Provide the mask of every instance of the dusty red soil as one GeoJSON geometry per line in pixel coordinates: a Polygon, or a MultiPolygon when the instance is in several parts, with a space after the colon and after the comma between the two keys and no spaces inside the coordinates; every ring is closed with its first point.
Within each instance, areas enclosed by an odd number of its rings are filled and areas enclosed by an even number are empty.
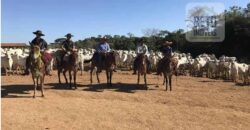
{"type": "MultiPolygon", "coordinates": [[[[27,130],[48,129],[57,130],[86,129],[101,130],[124,129],[151,130],[156,129],[160,130],[175,129],[206,129],[227,130],[232,129],[249,130],[250,126],[250,86],[237,86],[233,83],[203,78],[186,77],[182,76],[178,77],[177,85],[174,77],[173,83],[173,92],[165,91],[165,87],[161,84],[159,88],[156,87],[157,80],[156,76],[148,75],[149,90],[140,89],[136,84],[137,77],[126,71],[127,72],[116,72],[113,78],[114,86],[107,89],[106,84],[97,85],[97,84],[90,85],[89,79],[89,75],[86,71],[83,76],[78,75],[77,80],[78,86],[78,90],[68,90],[57,84],[58,80],[55,71],[51,77],[46,77],[45,82],[45,98],[40,97],[41,93],[38,90],[36,99],[32,99],[33,89],[31,76],[2,76],[2,129],[5,130],[27,130]]],[[[104,74],[101,74],[101,82],[105,83],[106,79],[104,74]]],[[[162,78],[159,82],[162,84],[162,78]]]]}

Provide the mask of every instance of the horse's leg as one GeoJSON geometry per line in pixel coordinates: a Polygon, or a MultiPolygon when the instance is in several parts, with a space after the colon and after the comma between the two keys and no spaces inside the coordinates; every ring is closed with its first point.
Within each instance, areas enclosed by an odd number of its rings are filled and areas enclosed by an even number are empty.
{"type": "Polygon", "coordinates": [[[107,82],[107,86],[109,86],[109,73],[107,69],[106,70],[106,74],[107,82]]]}
{"type": "MultiPolygon", "coordinates": [[[[100,83],[100,80],[99,80],[99,74],[98,71],[96,71],[97,82],[98,81],[98,83],[100,83]]],[[[97,69],[98,70],[98,69],[97,69]]]]}
{"type": "Polygon", "coordinates": [[[37,88],[38,90],[42,88],[41,87],[39,84],[39,78],[38,76],[36,81],[37,85],[37,88]]]}
{"type": "Polygon", "coordinates": [[[93,67],[91,65],[90,76],[90,81],[92,85],[93,80],[92,79],[93,67]]]}
{"type": "Polygon", "coordinates": [[[60,74],[62,70],[59,68],[58,70],[58,74],[59,84],[61,84],[60,74]]]}
{"type": "Polygon", "coordinates": [[[42,95],[40,96],[44,97],[44,87],[43,89],[44,85],[44,81],[45,75],[42,75],[40,78],[41,91],[42,95]]]}
{"type": "Polygon", "coordinates": [[[77,71],[78,70],[74,70],[74,84],[76,90],[77,88],[76,79],[77,71]]]}
{"type": "Polygon", "coordinates": [[[168,81],[166,72],[164,72],[164,79],[166,83],[165,87],[166,85],[166,92],[168,88],[168,81]]]}
{"type": "Polygon", "coordinates": [[[34,89],[33,98],[37,97],[35,96],[36,94],[36,86],[37,88],[36,84],[37,86],[36,81],[36,79],[33,75],[32,77],[34,85],[34,89]]]}
{"type": "Polygon", "coordinates": [[[170,91],[172,91],[172,75],[169,75],[169,81],[170,91]]]}
{"type": "Polygon", "coordinates": [[[139,86],[140,78],[140,72],[138,70],[138,76],[137,83],[139,86]]]}
{"type": "Polygon", "coordinates": [[[84,63],[82,61],[81,66],[81,77],[83,75],[84,67],[84,63]]]}
{"type": "Polygon", "coordinates": [[[66,83],[67,85],[68,83],[68,81],[66,75],[66,70],[64,70],[63,73],[66,83]]]}
{"type": "Polygon", "coordinates": [[[147,84],[146,73],[145,71],[144,76],[145,88],[148,89],[147,84]]]}
{"type": "Polygon", "coordinates": [[[165,85],[165,76],[163,80],[163,85],[165,85]]]}
{"type": "Polygon", "coordinates": [[[110,73],[110,85],[112,88],[112,78],[113,70],[111,70],[110,73]]]}
{"type": "Polygon", "coordinates": [[[71,70],[69,70],[69,75],[70,85],[71,90],[72,88],[72,77],[71,70]]]}

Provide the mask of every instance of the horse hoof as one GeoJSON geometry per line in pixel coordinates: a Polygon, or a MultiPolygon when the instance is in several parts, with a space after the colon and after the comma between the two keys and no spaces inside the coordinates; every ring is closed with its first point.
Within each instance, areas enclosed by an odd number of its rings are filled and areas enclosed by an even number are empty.
{"type": "Polygon", "coordinates": [[[43,94],[41,97],[45,97],[43,94]]]}
{"type": "Polygon", "coordinates": [[[33,96],[34,100],[36,97],[37,96],[33,96]]]}

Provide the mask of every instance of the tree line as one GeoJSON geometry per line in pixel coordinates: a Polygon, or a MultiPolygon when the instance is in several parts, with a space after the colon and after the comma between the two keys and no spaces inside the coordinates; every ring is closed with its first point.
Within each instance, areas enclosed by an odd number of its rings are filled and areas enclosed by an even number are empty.
{"type": "MultiPolygon", "coordinates": [[[[173,50],[186,53],[191,53],[194,57],[198,55],[203,53],[214,54],[218,57],[222,55],[235,56],[243,62],[246,62],[250,60],[250,3],[244,8],[237,6],[230,7],[229,9],[224,11],[225,21],[225,37],[224,41],[220,42],[210,42],[204,43],[192,42],[188,42],[185,37],[185,33],[183,29],[179,29],[171,32],[167,30],[147,29],[143,30],[144,36],[142,37],[137,37],[130,33],[126,35],[103,35],[108,38],[108,42],[112,49],[121,50],[134,50],[136,47],[136,43],[138,43],[139,39],[143,39],[144,43],[148,45],[149,50],[159,50],[163,42],[167,40],[173,42],[172,46],[173,50]]],[[[94,48],[103,36],[97,35],[99,36],[86,38],[82,40],[75,41],[77,47],[82,48],[94,48]]],[[[50,44],[55,48],[62,39],[60,38],[55,40],[55,44],[50,44]]]]}

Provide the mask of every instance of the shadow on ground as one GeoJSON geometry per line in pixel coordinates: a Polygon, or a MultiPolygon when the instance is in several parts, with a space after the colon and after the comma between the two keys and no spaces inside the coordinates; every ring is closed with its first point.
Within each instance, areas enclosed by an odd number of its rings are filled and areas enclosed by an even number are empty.
{"type": "MultiPolygon", "coordinates": [[[[87,85],[83,85],[85,88],[82,90],[85,91],[98,92],[102,92],[104,90],[110,90],[114,91],[119,92],[134,93],[136,89],[137,90],[155,90],[150,88],[146,89],[143,84],[138,85],[133,83],[122,83],[118,82],[120,83],[116,83],[111,86],[109,86],[105,83],[97,84],[87,85]]],[[[153,84],[149,84],[147,85],[151,85],[153,84]]]]}
{"type": "MultiPolygon", "coordinates": [[[[118,82],[120,83],[116,83],[111,86],[107,86],[107,83],[95,84],[90,85],[92,84],[87,85],[77,84],[78,90],[81,86],[83,89],[83,91],[98,92],[102,92],[105,90],[109,90],[118,92],[135,93],[136,90],[156,90],[151,88],[146,89],[143,84],[137,85],[138,84],[128,83],[122,83],[118,82]]],[[[27,94],[33,93],[33,85],[19,84],[15,85],[6,85],[2,86],[1,93],[1,97],[4,98],[30,98],[33,96],[27,96],[27,94]]],[[[74,86],[73,89],[69,89],[69,85],[65,84],[51,83],[47,83],[49,84],[45,84],[45,89],[51,89],[64,90],[74,90],[74,86]]],[[[151,85],[153,84],[149,84],[147,85],[151,85]]],[[[39,90],[38,88],[37,90],[39,90]]]]}
{"type": "Polygon", "coordinates": [[[34,85],[27,85],[23,84],[21,85],[5,85],[1,87],[1,97],[4,98],[31,98],[31,96],[27,96],[27,95],[22,96],[12,95],[13,94],[30,94],[30,92],[27,92],[34,89],[33,86],[34,85]]]}

